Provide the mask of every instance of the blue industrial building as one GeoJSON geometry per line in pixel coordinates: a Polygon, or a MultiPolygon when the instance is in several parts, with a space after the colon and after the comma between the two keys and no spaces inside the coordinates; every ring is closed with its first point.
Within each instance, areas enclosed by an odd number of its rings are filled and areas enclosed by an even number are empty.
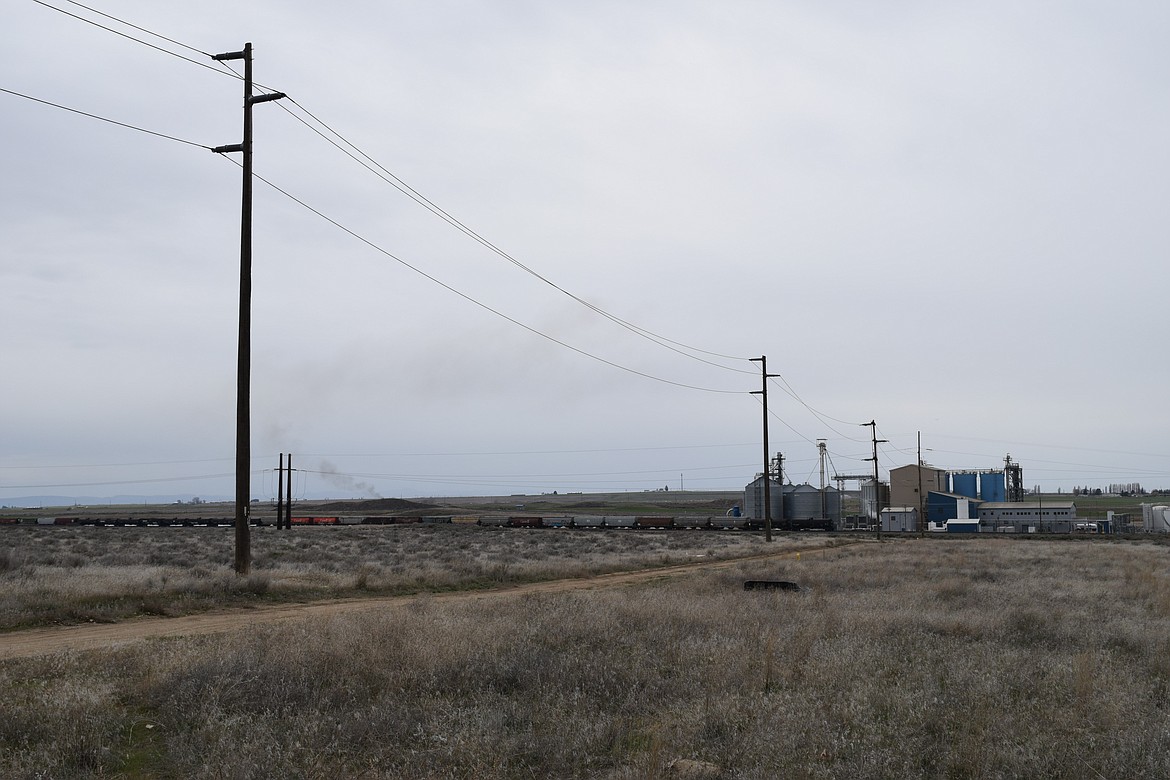
{"type": "Polygon", "coordinates": [[[979,498],[985,502],[1006,502],[1005,475],[1003,471],[980,472],[979,479],[979,498]]]}
{"type": "Polygon", "coordinates": [[[937,524],[945,524],[948,520],[959,519],[975,519],[979,518],[978,509],[982,502],[979,499],[964,495],[932,491],[927,494],[927,522],[937,524]]]}

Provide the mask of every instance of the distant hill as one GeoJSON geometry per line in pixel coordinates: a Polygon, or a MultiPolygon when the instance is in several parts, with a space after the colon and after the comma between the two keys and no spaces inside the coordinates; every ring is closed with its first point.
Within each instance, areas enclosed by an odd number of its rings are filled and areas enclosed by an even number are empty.
{"type": "MultiPolygon", "coordinates": [[[[190,502],[193,496],[188,495],[155,495],[151,496],[133,495],[121,495],[104,497],[84,496],[53,496],[53,495],[0,498],[0,506],[14,508],[85,507],[118,506],[168,505],[180,502],[190,502]]],[[[212,496],[202,498],[203,503],[220,503],[234,501],[230,496],[212,496]]]]}
{"type": "Polygon", "coordinates": [[[425,503],[420,503],[398,498],[378,498],[376,499],[359,499],[329,502],[316,505],[313,510],[325,513],[343,513],[382,512],[386,511],[403,512],[439,509],[437,505],[425,503]]]}

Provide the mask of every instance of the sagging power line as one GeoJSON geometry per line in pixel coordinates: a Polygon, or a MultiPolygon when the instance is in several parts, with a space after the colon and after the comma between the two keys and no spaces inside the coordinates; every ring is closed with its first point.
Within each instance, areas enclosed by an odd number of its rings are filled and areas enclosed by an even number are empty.
{"type": "MultiPolygon", "coordinates": [[[[679,354],[719,368],[740,373],[752,373],[704,359],[683,350],[691,351],[732,360],[741,359],[730,355],[703,350],[666,338],[609,313],[563,288],[507,253],[421,194],[327,124],[298,103],[293,104],[329,133],[323,133],[288,109],[289,113],[335,147],[455,228],[522,270],[600,315],[655,343],[679,354]]],[[[738,393],[743,391],[713,389],[666,379],[627,367],[575,347],[516,320],[460,291],[375,245],[262,177],[258,177],[309,210],[443,287],[503,318],[559,345],[614,367],[651,379],[686,388],[711,392],[738,393]]],[[[199,49],[71,0],[65,0],[74,5],[193,52],[207,54],[199,49]]],[[[154,49],[202,65],[174,52],[43,2],[36,0],[42,5],[154,49]]],[[[801,399],[781,376],[788,393],[824,423],[823,415],[801,399]]],[[[221,63],[223,57],[211,57],[221,63]]],[[[245,81],[251,81],[250,74],[246,74],[245,81]]]]}
{"type": "Polygon", "coordinates": [[[124,128],[172,141],[208,150],[212,150],[212,147],[164,133],[108,118],[103,116],[67,106],[23,93],[0,87],[1,92],[32,101],[41,104],[124,128]]]}
{"type": "MultiPolygon", "coordinates": [[[[580,297],[526,265],[422,194],[298,102],[290,98],[290,102],[326,132],[321,131],[286,107],[280,107],[324,140],[348,156],[363,167],[454,228],[523,271],[602,317],[633,333],[680,355],[717,368],[738,373],[753,374],[750,370],[724,365],[698,356],[705,355],[729,360],[746,361],[744,357],[733,356],[688,345],[632,323],[580,297]]],[[[40,0],[33,0],[40,5],[164,53],[224,75],[241,76],[221,61],[217,61],[227,69],[221,70],[68,11],[40,0]]],[[[73,0],[63,0],[80,8],[195,53],[213,57],[203,50],[73,0]]]]}

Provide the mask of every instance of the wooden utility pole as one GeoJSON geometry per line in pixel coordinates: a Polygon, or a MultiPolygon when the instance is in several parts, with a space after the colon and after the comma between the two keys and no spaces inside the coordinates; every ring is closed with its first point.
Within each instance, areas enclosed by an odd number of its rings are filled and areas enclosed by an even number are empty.
{"type": "Polygon", "coordinates": [[[865,460],[873,460],[874,509],[877,521],[877,538],[881,539],[881,518],[880,514],[881,502],[877,445],[880,443],[887,443],[889,440],[878,440],[876,437],[876,421],[871,420],[871,423],[861,424],[862,427],[871,427],[873,453],[872,457],[865,460]]]}
{"type": "Polygon", "coordinates": [[[284,514],[285,520],[285,530],[291,529],[292,493],[293,470],[292,465],[292,453],[289,453],[287,459],[287,476],[285,482],[285,487],[286,493],[284,514]]]}
{"type": "Polygon", "coordinates": [[[284,453],[280,453],[279,457],[278,478],[278,483],[276,493],[276,512],[277,516],[276,521],[276,529],[280,531],[283,527],[283,511],[284,469],[284,453]]]}
{"type": "Polygon", "coordinates": [[[249,519],[250,501],[250,358],[252,211],[252,106],[256,103],[276,100],[286,96],[282,93],[272,93],[253,96],[252,59],[252,44],[248,42],[242,51],[212,55],[215,61],[244,60],[243,143],[216,147],[211,151],[221,153],[242,152],[243,183],[242,189],[237,392],[235,525],[235,548],[234,567],[237,574],[249,574],[251,564],[249,519]]]}
{"type": "Polygon", "coordinates": [[[278,473],[278,483],[276,495],[277,507],[277,530],[291,528],[291,499],[293,471],[292,466],[292,453],[287,454],[287,466],[285,460],[285,454],[281,452],[278,473]]]}
{"type": "Polygon", "coordinates": [[[766,368],[766,355],[758,358],[749,359],[753,362],[760,362],[762,375],[762,391],[752,391],[752,394],[762,394],[763,420],[763,491],[765,530],[766,541],[772,541],[772,532],[770,494],[770,483],[771,479],[769,466],[770,452],[768,437],[769,423],[768,418],[767,379],[776,375],[768,375],[766,368]]]}
{"type": "MultiPolygon", "coordinates": [[[[917,470],[918,482],[918,531],[920,536],[924,533],[926,525],[925,513],[927,504],[926,497],[923,492],[923,481],[922,474],[923,464],[921,442],[921,432],[919,431],[917,435],[917,460],[918,466],[917,470]]],[[[934,481],[937,486],[937,480],[934,481]]]]}
{"type": "Polygon", "coordinates": [[[826,485],[826,478],[825,463],[827,455],[827,441],[824,439],[818,439],[817,444],[819,456],[820,484],[820,494],[821,520],[825,520],[827,516],[826,499],[825,491],[826,485]]]}

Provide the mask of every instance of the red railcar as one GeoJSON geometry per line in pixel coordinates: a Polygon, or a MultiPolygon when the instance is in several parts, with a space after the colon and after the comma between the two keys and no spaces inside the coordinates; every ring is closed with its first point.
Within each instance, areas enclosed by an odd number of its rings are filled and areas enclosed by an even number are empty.
{"type": "Polygon", "coordinates": [[[543,517],[539,516],[512,516],[508,518],[508,526],[513,527],[544,527],[543,517]]]}

